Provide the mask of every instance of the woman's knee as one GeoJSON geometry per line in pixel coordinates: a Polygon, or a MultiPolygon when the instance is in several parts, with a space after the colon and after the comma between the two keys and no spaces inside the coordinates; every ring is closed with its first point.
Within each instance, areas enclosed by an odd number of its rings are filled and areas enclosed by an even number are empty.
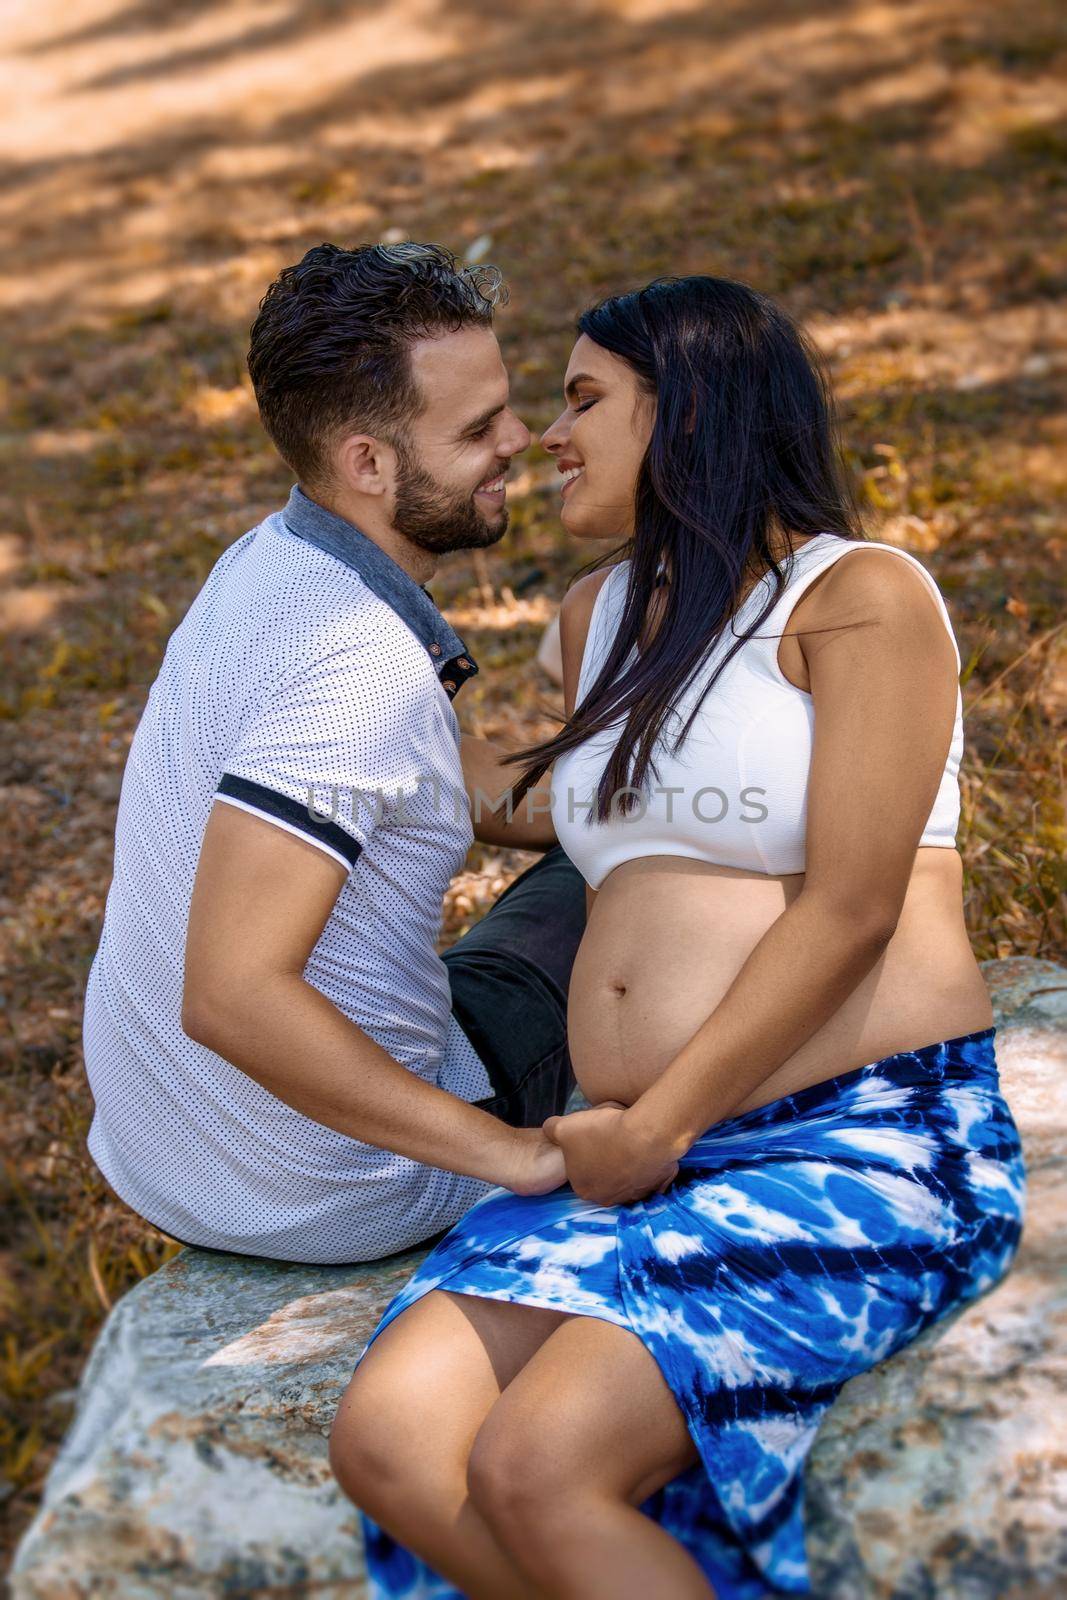
{"type": "Polygon", "coordinates": [[[516,1558],[547,1536],[551,1549],[552,1529],[585,1517],[597,1504],[637,1505],[699,1459],[683,1415],[648,1354],[633,1335],[586,1317],[565,1320],[530,1366],[519,1374],[489,1411],[474,1438],[467,1463],[467,1494],[501,1541],[516,1558]]]}
{"type": "Polygon", "coordinates": [[[496,1391],[491,1372],[486,1379],[487,1353],[445,1296],[434,1292],[403,1312],[363,1355],[341,1399],[332,1425],[329,1443],[329,1465],[345,1493],[375,1520],[383,1522],[406,1514],[405,1509],[456,1491],[462,1496],[467,1448],[496,1391]],[[484,1406],[480,1404],[479,1384],[487,1390],[484,1406]],[[456,1335],[467,1332],[467,1342],[456,1335]]]}
{"type": "Polygon", "coordinates": [[[369,1378],[365,1380],[355,1378],[351,1380],[335,1415],[329,1438],[329,1464],[334,1475],[346,1495],[365,1511],[371,1512],[371,1499],[377,1505],[390,1494],[390,1487],[402,1474],[403,1466],[391,1395],[369,1378]]]}
{"type": "Polygon", "coordinates": [[[572,1505],[581,1487],[568,1474],[567,1463],[554,1454],[541,1432],[530,1433],[513,1421],[498,1422],[491,1411],[475,1438],[467,1463],[467,1492],[472,1503],[506,1549],[513,1550],[518,1542],[525,1546],[558,1523],[568,1505],[572,1505]]]}
{"type": "Polygon", "coordinates": [[[376,1521],[386,1522],[404,1513],[404,1507],[418,1502],[422,1495],[446,1484],[450,1475],[462,1487],[462,1461],[455,1460],[448,1428],[434,1428],[434,1396],[432,1386],[425,1392],[385,1349],[368,1351],[349,1382],[334,1417],[329,1440],[329,1464],[345,1494],[376,1521]]]}

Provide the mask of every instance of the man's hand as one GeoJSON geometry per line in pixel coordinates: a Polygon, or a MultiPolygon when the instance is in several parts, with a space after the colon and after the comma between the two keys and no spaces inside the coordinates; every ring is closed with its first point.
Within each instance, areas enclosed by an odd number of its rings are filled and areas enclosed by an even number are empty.
{"type": "Polygon", "coordinates": [[[615,1102],[605,1102],[593,1108],[548,1118],[542,1125],[544,1133],[564,1154],[567,1178],[577,1195],[599,1205],[627,1204],[665,1190],[678,1172],[678,1161],[635,1128],[626,1108],[615,1102]]]}
{"type": "Polygon", "coordinates": [[[541,1128],[514,1129],[515,1139],[509,1145],[501,1175],[496,1179],[497,1183],[519,1195],[537,1195],[547,1193],[562,1186],[567,1179],[563,1151],[550,1140],[541,1128]]]}

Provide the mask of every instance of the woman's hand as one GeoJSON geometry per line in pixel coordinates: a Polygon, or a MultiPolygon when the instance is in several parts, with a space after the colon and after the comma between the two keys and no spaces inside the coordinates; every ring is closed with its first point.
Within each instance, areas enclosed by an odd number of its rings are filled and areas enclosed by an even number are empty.
{"type": "Polygon", "coordinates": [[[516,1128],[511,1131],[515,1137],[509,1140],[501,1174],[496,1181],[502,1186],[520,1195],[539,1195],[558,1188],[567,1180],[563,1151],[539,1128],[516,1128]]]}
{"type": "Polygon", "coordinates": [[[615,1102],[604,1102],[593,1108],[548,1118],[543,1125],[544,1134],[562,1151],[566,1165],[566,1177],[579,1197],[601,1205],[627,1204],[665,1190],[678,1172],[678,1161],[634,1127],[633,1118],[628,1119],[628,1109],[615,1102]]]}

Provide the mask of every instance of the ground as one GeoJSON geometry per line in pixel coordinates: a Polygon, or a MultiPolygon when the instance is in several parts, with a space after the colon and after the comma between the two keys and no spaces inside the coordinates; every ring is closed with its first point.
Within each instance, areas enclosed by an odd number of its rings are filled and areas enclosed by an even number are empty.
{"type": "MultiPolygon", "coordinates": [[[[2,168],[0,256],[0,613],[5,635],[0,698],[0,786],[6,803],[0,912],[2,1115],[5,1200],[0,1491],[10,1536],[25,1524],[69,1412],[71,1386],[107,1307],[175,1248],[110,1198],[83,1150],[90,1109],[79,1052],[81,997],[109,882],[115,807],[126,748],[167,639],[221,550],[285,497],[292,479],[260,431],[244,368],[247,331],[266,283],[311,244],[406,236],[440,241],[500,264],[512,288],[498,325],[519,413],[537,431],[555,416],[576,313],[601,293],[696,269],[740,278],[781,298],[826,352],[840,402],[843,440],[872,536],[914,550],[942,585],[963,651],[966,746],[961,833],[968,922],[977,956],[1062,955],[1067,914],[1062,750],[1067,709],[1062,580],[1067,543],[1067,246],[1067,14],[1046,0],[1009,11],[995,0],[839,4],[792,0],[580,0],[489,5],[488,0],[171,0],[8,0],[0,33],[2,168]]],[[[464,728],[516,746],[551,732],[562,709],[558,689],[532,662],[538,640],[571,578],[595,552],[562,533],[549,463],[534,451],[512,483],[512,532],[484,558],[444,561],[431,589],[482,667],[456,704],[464,728]]],[[[441,948],[469,926],[531,856],[476,846],[448,898],[441,948]]]]}

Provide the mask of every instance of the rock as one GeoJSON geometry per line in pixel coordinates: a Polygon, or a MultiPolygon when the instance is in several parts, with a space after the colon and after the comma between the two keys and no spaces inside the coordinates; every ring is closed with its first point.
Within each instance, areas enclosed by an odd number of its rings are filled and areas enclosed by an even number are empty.
{"type": "Polygon", "coordinates": [[[87,1595],[180,1599],[221,1595],[302,1594],[313,1581],[315,1595],[362,1595],[363,1566],[358,1516],[330,1479],[326,1440],[337,1399],[384,1305],[426,1251],[418,1250],[357,1269],[282,1265],[188,1249],[120,1301],[106,1323],[83,1376],[78,1413],[48,1480],[43,1508],[19,1551],[13,1571],[13,1594],[38,1600],[75,1600],[87,1595]]]}
{"type": "Polygon", "coordinates": [[[806,1531],[815,1593],[830,1600],[1040,1600],[1067,1593],[1067,1256],[1062,1243],[1062,1220],[1067,1211],[1067,970],[1049,962],[1017,958],[982,963],[997,1019],[996,1049],[1002,1087],[1023,1138],[1028,1184],[1022,1245],[1008,1276],[971,1306],[942,1320],[892,1359],[847,1383],[820,1430],[807,1465],[806,1531]]]}
{"type": "MultiPolygon", "coordinates": [[[[288,1266],[187,1250],[126,1296],[109,1316],[83,1375],[76,1418],[48,1479],[42,1509],[19,1549],[12,1572],[12,1600],[207,1600],[224,1595],[357,1600],[365,1594],[358,1516],[329,1477],[326,1440],[337,1399],[384,1306],[426,1252],[418,1250],[357,1268],[288,1266]]],[[[1022,1134],[1029,1177],[1024,1239],[1010,1274],[981,1299],[935,1326],[895,1357],[847,1384],[819,1432],[806,1474],[808,1544],[816,1595],[822,1600],[1037,1600],[1067,1592],[1065,1429],[1067,1287],[1061,1238],[1067,1188],[1067,970],[1048,962],[1013,959],[984,963],[998,1021],[997,1049],[1002,1085],[1022,1134]]]]}

